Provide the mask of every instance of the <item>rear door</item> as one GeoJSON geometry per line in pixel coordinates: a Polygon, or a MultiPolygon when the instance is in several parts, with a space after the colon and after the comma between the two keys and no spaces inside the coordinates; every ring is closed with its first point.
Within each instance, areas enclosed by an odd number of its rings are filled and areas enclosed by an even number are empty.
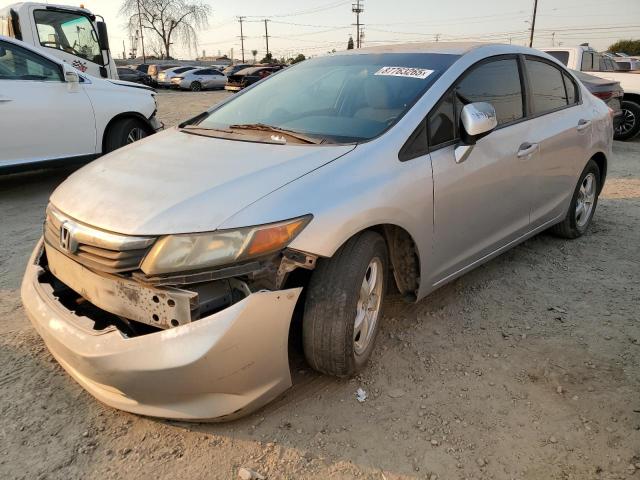
{"type": "Polygon", "coordinates": [[[585,145],[590,144],[591,128],[591,121],[586,117],[580,101],[579,89],[575,81],[563,70],[551,62],[537,56],[527,56],[525,62],[529,88],[529,105],[531,116],[529,133],[530,141],[539,145],[540,155],[527,161],[527,174],[530,180],[528,191],[531,196],[531,223],[533,228],[549,223],[565,214],[576,183],[575,173],[580,161],[586,162],[585,145]]]}
{"type": "Polygon", "coordinates": [[[527,162],[537,158],[537,147],[530,142],[529,127],[525,119],[524,89],[520,63],[516,55],[493,57],[471,67],[429,115],[427,124],[434,180],[434,276],[431,281],[436,286],[461,273],[500,248],[515,240],[528,231],[530,206],[529,181],[524,171],[527,162]],[[497,129],[477,142],[468,158],[463,163],[456,163],[454,152],[459,136],[459,113],[464,103],[487,101],[495,107],[498,121],[497,129]]]}
{"type": "Polygon", "coordinates": [[[31,51],[18,46],[12,43],[0,41],[0,130],[2,137],[0,152],[0,167],[10,165],[85,155],[95,153],[96,143],[95,118],[90,102],[82,86],[77,84],[72,85],[63,81],[61,68],[58,64],[31,51]]]}

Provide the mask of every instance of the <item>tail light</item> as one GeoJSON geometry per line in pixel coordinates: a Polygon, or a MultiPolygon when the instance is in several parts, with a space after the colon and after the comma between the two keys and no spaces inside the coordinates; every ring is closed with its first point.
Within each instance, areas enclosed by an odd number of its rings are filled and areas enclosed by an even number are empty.
{"type": "Polygon", "coordinates": [[[606,101],[610,99],[614,96],[614,92],[610,91],[606,92],[593,92],[593,95],[599,98],[604,101],[606,101]]]}

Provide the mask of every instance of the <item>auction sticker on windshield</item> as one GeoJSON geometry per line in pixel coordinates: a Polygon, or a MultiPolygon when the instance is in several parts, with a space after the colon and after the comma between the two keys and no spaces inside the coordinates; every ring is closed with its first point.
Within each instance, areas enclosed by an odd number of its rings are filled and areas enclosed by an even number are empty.
{"type": "Polygon", "coordinates": [[[405,67],[400,67],[384,66],[373,75],[390,76],[407,77],[421,79],[425,79],[435,71],[432,70],[419,68],[405,67]]]}

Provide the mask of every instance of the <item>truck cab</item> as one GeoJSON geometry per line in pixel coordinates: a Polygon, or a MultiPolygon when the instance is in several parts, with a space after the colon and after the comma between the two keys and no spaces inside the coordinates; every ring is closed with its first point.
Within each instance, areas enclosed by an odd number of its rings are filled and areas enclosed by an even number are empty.
{"type": "Polygon", "coordinates": [[[43,50],[69,64],[81,72],[97,77],[118,79],[116,64],[109,49],[106,25],[102,19],[85,8],[32,2],[24,2],[10,5],[0,9],[0,35],[12,37],[43,50]]]}

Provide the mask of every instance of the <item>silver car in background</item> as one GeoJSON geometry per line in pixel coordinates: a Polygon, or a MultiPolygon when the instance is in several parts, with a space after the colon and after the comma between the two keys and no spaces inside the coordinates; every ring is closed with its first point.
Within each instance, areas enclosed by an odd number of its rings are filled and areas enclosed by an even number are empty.
{"type": "Polygon", "coordinates": [[[220,71],[212,67],[202,68],[189,71],[174,77],[172,80],[172,85],[181,89],[187,90],[198,91],[209,89],[223,89],[227,81],[227,77],[220,71]]]}
{"type": "Polygon", "coordinates": [[[545,229],[563,238],[578,238],[586,232],[593,217],[612,153],[612,120],[605,103],[590,94],[564,66],[545,53],[517,46],[437,43],[358,49],[306,60],[248,88],[181,125],[114,152],[74,173],[51,194],[43,234],[28,264],[21,291],[26,313],[56,359],[91,394],[113,407],[146,415],[184,419],[224,420],[246,414],[279,395],[291,385],[287,346],[293,329],[301,329],[301,347],[310,366],[323,373],[347,378],[364,368],[373,351],[386,292],[392,288],[411,303],[545,229]]]}
{"type": "Polygon", "coordinates": [[[180,67],[175,67],[164,70],[158,73],[157,79],[157,83],[159,87],[163,87],[167,88],[173,86],[172,79],[176,77],[186,73],[192,70],[203,68],[199,66],[178,66],[180,67]]]}

